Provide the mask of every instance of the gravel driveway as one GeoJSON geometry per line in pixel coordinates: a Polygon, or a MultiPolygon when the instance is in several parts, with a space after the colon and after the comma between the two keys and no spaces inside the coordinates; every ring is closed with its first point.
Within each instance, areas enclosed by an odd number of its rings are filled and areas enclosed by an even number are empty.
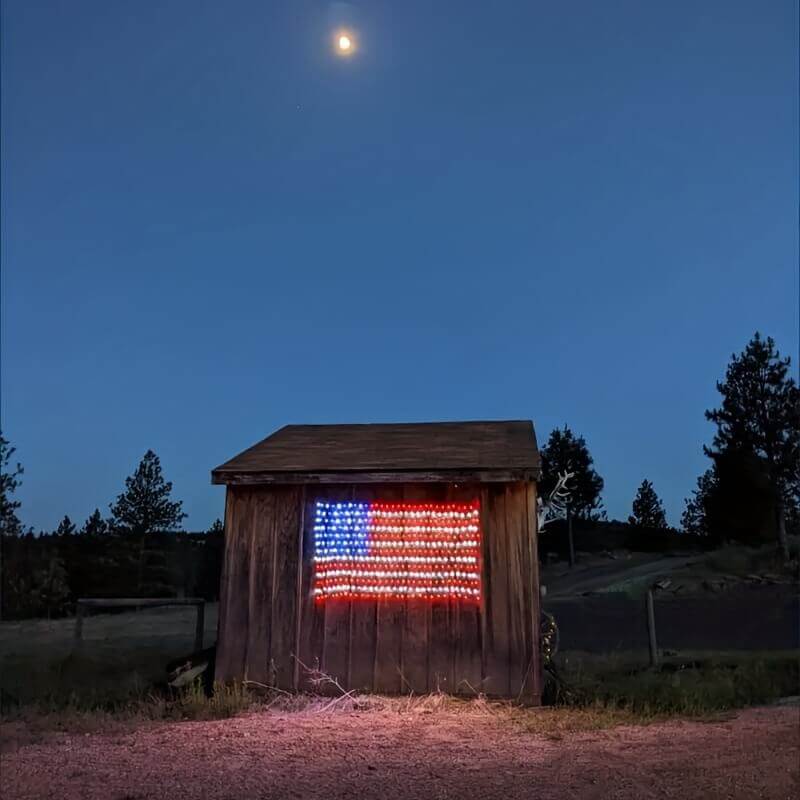
{"type": "Polygon", "coordinates": [[[54,734],[37,743],[19,741],[3,754],[0,791],[2,798],[58,798],[62,800],[143,800],[147,798],[214,800],[225,798],[356,798],[362,800],[404,798],[470,800],[598,798],[797,798],[800,794],[800,710],[796,706],[745,710],[729,720],[708,723],[680,721],[568,734],[559,739],[525,732],[521,726],[492,715],[473,716],[444,711],[431,714],[401,714],[389,711],[309,713],[261,712],[223,721],[146,724],[124,733],[54,734]]]}

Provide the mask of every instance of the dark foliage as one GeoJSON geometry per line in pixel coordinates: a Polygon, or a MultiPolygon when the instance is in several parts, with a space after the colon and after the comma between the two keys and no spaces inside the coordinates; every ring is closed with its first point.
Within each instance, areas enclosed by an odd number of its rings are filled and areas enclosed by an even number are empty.
{"type": "MultiPolygon", "coordinates": [[[[573,526],[574,546],[580,558],[581,553],[598,554],[618,550],[647,553],[683,552],[689,550],[703,551],[712,547],[712,542],[701,537],[689,537],[671,528],[643,528],[618,520],[590,520],[576,519],[573,526]]],[[[543,564],[553,559],[566,560],[569,552],[566,522],[557,520],[550,524],[538,539],[539,557],[543,564]]]]}
{"type": "Polygon", "coordinates": [[[172,483],[164,480],[159,458],[152,450],[148,450],[142,459],[135,472],[125,480],[126,490],[118,496],[116,502],[110,505],[112,526],[116,531],[140,536],[159,531],[171,531],[177,529],[186,515],[182,511],[182,501],[171,501],[172,483]]]}
{"type": "Polygon", "coordinates": [[[800,392],[794,380],[788,376],[790,358],[781,359],[771,336],[764,341],[757,331],[741,355],[733,355],[727,369],[724,382],[717,382],[717,389],[722,396],[722,406],[706,412],[706,418],[718,426],[712,445],[718,453],[731,450],[755,454],[765,460],[770,480],[776,482],[782,490],[797,498],[800,487],[800,392]]]}
{"type": "Polygon", "coordinates": [[[59,616],[66,612],[69,601],[68,578],[65,563],[55,537],[34,537],[31,533],[24,536],[4,536],[2,540],[3,556],[2,584],[3,608],[3,618],[38,616],[59,616]]]}
{"type": "Polygon", "coordinates": [[[125,479],[126,489],[110,507],[111,513],[110,525],[114,533],[138,541],[138,551],[136,573],[138,577],[136,596],[162,596],[173,579],[172,572],[174,565],[152,539],[156,533],[175,531],[186,516],[182,511],[182,501],[171,501],[172,483],[164,480],[159,458],[151,449],[145,453],[134,474],[125,479]]]}
{"type": "Polygon", "coordinates": [[[667,527],[665,514],[662,503],[655,491],[651,482],[645,479],[640,486],[632,505],[632,514],[628,520],[630,524],[645,528],[663,529],[667,527]]]}
{"type": "Polygon", "coordinates": [[[20,464],[12,465],[11,458],[16,450],[0,433],[0,535],[7,536],[20,536],[23,532],[22,524],[16,514],[22,503],[18,500],[14,500],[12,496],[21,483],[20,478],[24,470],[20,464]]]}
{"type": "Polygon", "coordinates": [[[708,501],[708,523],[714,540],[731,540],[753,545],[758,545],[776,538],[778,527],[778,506],[775,488],[770,479],[767,465],[763,459],[751,453],[731,450],[713,454],[717,484],[708,501]]]}
{"type": "Polygon", "coordinates": [[[603,480],[593,468],[593,460],[583,437],[577,436],[565,425],[563,429],[555,429],[551,433],[546,446],[541,450],[542,468],[542,478],[539,489],[542,496],[546,498],[556,485],[559,473],[568,472],[576,473],[569,481],[570,495],[570,507],[573,514],[582,519],[599,519],[604,516],[600,495],[604,484],[603,480]]]}
{"type": "Polygon", "coordinates": [[[741,538],[736,531],[724,532],[721,528],[741,518],[740,511],[749,513],[747,524],[738,526],[749,531],[747,537],[757,539],[770,530],[787,553],[786,519],[797,520],[800,503],[800,390],[789,374],[790,358],[782,359],[771,338],[762,339],[757,331],[742,353],[731,357],[724,380],[716,384],[722,398],[721,407],[706,411],[706,418],[718,427],[711,447],[704,450],[716,463],[717,483],[707,502],[691,509],[692,514],[717,508],[727,510],[727,518],[713,515],[699,525],[719,535],[741,538]]]}
{"type": "Polygon", "coordinates": [[[145,571],[146,582],[139,584],[139,541],[131,536],[81,532],[63,535],[51,534],[2,537],[3,562],[2,579],[2,617],[7,619],[63,615],[74,611],[74,603],[79,597],[178,596],[199,596],[209,600],[218,599],[222,557],[222,532],[213,528],[207,533],[155,533],[148,536],[147,558],[152,562],[145,571]]]}
{"type": "Polygon", "coordinates": [[[686,499],[680,525],[685,533],[706,538],[714,545],[727,541],[736,541],[752,545],[758,545],[775,538],[777,528],[775,494],[762,460],[751,454],[728,451],[713,454],[713,465],[699,478],[691,497],[686,499]]]}
{"type": "Polygon", "coordinates": [[[70,536],[76,534],[76,528],[69,517],[66,514],[59,524],[54,534],[59,537],[66,536],[70,536]]]}
{"type": "MultiPolygon", "coordinates": [[[[210,600],[218,599],[223,547],[223,525],[218,519],[207,533],[174,532],[184,518],[180,502],[170,499],[172,484],[164,480],[158,457],[149,450],[134,474],[126,480],[126,490],[113,505],[111,521],[105,520],[96,508],[79,530],[66,515],[53,533],[18,535],[19,523],[2,535],[2,614],[5,619],[42,616],[56,616],[73,612],[76,599],[83,597],[200,596],[210,600]]],[[[9,494],[16,487],[19,468],[4,485],[9,494]]],[[[6,463],[13,452],[5,442],[3,452],[6,463]]],[[[8,508],[14,516],[19,505],[9,501],[8,508]]]]}
{"type": "Polygon", "coordinates": [[[108,533],[110,529],[108,522],[102,516],[97,507],[86,521],[79,533],[90,536],[101,535],[108,533]]]}
{"type": "Polygon", "coordinates": [[[203,557],[200,562],[200,566],[196,591],[205,598],[215,600],[219,599],[219,587],[222,565],[224,542],[224,529],[222,521],[217,518],[203,538],[203,557]]]}
{"type": "Polygon", "coordinates": [[[715,527],[712,523],[713,513],[712,508],[716,498],[716,492],[718,485],[718,478],[715,466],[713,466],[697,479],[697,484],[691,496],[685,500],[685,507],[681,520],[681,527],[685,533],[697,536],[710,537],[716,533],[715,527]]]}

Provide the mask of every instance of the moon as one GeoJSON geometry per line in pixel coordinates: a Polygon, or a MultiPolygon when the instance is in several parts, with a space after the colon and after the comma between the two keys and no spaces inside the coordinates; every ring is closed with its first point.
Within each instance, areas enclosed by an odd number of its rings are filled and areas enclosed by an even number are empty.
{"type": "Polygon", "coordinates": [[[358,38],[352,29],[344,28],[340,28],[333,33],[331,44],[336,55],[342,58],[350,58],[358,51],[358,38]]]}

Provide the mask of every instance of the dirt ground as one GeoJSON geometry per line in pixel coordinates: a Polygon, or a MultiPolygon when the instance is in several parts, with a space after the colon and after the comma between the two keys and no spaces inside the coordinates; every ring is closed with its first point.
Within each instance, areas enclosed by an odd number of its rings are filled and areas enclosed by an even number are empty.
{"type": "Polygon", "coordinates": [[[222,721],[143,724],[128,731],[94,734],[52,734],[39,741],[26,740],[24,726],[7,731],[0,778],[0,795],[6,800],[26,798],[141,800],[152,798],[219,800],[226,798],[355,798],[362,800],[404,798],[488,800],[592,798],[797,798],[800,794],[800,710],[796,706],[752,709],[715,722],[677,721],[588,732],[543,735],[529,732],[521,722],[490,714],[477,715],[452,713],[402,714],[391,711],[343,712],[260,712],[222,721]]]}

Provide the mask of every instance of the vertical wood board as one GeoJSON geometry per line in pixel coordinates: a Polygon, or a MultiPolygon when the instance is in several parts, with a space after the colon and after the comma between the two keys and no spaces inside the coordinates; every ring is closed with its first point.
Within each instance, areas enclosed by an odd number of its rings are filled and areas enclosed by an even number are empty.
{"type": "Polygon", "coordinates": [[[489,695],[508,697],[510,692],[509,673],[509,600],[508,569],[509,553],[505,511],[506,502],[504,485],[486,487],[487,499],[486,522],[487,526],[483,549],[485,562],[484,578],[485,588],[485,636],[484,640],[485,656],[484,684],[489,695]]]}
{"type": "Polygon", "coordinates": [[[527,483],[526,488],[526,500],[529,562],[530,566],[528,623],[530,632],[531,644],[531,682],[528,697],[531,703],[540,705],[543,685],[542,660],[540,634],[540,624],[541,604],[538,547],[538,528],[537,495],[538,487],[533,483],[527,483]]]}
{"type": "MultiPolygon", "coordinates": [[[[322,668],[325,673],[333,678],[344,687],[348,683],[351,615],[352,600],[344,598],[328,598],[321,603],[324,609],[324,637],[322,657],[322,668]]],[[[331,491],[326,493],[326,499],[342,502],[352,501],[356,490],[355,486],[331,487],[331,491]]],[[[320,687],[333,693],[333,687],[320,687]]]]}
{"type": "Polygon", "coordinates": [[[275,686],[284,689],[292,689],[294,684],[294,655],[296,635],[296,609],[299,544],[301,534],[302,488],[293,487],[276,487],[274,491],[274,573],[272,587],[271,618],[271,661],[274,671],[275,686]]]}
{"type": "Polygon", "coordinates": [[[250,535],[249,564],[248,637],[245,678],[269,685],[272,681],[270,642],[272,625],[271,616],[273,589],[273,573],[275,542],[274,522],[275,514],[275,495],[274,491],[254,490],[248,496],[246,513],[243,509],[242,518],[246,521],[250,535]]]}
{"type": "Polygon", "coordinates": [[[527,633],[526,602],[529,608],[529,586],[525,554],[525,548],[527,536],[527,504],[524,483],[510,483],[505,488],[505,509],[506,529],[508,540],[508,555],[507,559],[509,606],[509,690],[511,698],[521,697],[525,680],[529,665],[529,643],[527,633]]]}
{"type": "Polygon", "coordinates": [[[308,487],[304,500],[302,559],[300,574],[300,605],[299,656],[295,663],[295,687],[300,691],[310,691],[315,688],[310,681],[310,671],[321,669],[325,621],[325,609],[323,604],[315,602],[313,594],[313,571],[315,506],[318,499],[326,499],[318,493],[317,487],[308,487]]]}
{"type": "MultiPolygon", "coordinates": [[[[481,637],[482,615],[481,610],[483,598],[480,603],[454,601],[451,605],[451,641],[453,668],[453,684],[451,691],[458,694],[473,695],[482,693],[482,641],[481,637]]],[[[469,503],[477,499],[481,506],[481,536],[483,541],[486,535],[483,520],[483,499],[480,486],[475,484],[450,485],[448,492],[448,499],[453,502],[469,503]]],[[[479,575],[483,573],[483,560],[481,556],[478,566],[479,575]]],[[[482,582],[481,593],[486,590],[482,582]]]]}
{"type": "MultiPolygon", "coordinates": [[[[349,657],[347,682],[349,687],[363,691],[375,691],[375,667],[377,640],[377,598],[358,598],[351,601],[350,614],[350,639],[348,651],[349,657]]],[[[357,488],[353,495],[353,502],[370,502],[382,497],[379,485],[365,485],[357,488]]]]}
{"type": "MultiPolygon", "coordinates": [[[[404,689],[402,678],[403,671],[402,654],[402,638],[405,616],[405,602],[397,599],[379,598],[376,607],[376,635],[374,669],[374,690],[381,693],[400,694],[404,689]]],[[[399,501],[403,499],[403,490],[401,485],[378,485],[373,491],[371,499],[380,499],[386,502],[399,501]]]]}
{"type": "Polygon", "coordinates": [[[221,593],[220,610],[222,617],[219,626],[221,638],[218,644],[216,675],[219,680],[241,680],[245,673],[249,620],[249,561],[250,535],[248,515],[252,490],[229,487],[228,493],[225,530],[224,579],[221,593]]]}

